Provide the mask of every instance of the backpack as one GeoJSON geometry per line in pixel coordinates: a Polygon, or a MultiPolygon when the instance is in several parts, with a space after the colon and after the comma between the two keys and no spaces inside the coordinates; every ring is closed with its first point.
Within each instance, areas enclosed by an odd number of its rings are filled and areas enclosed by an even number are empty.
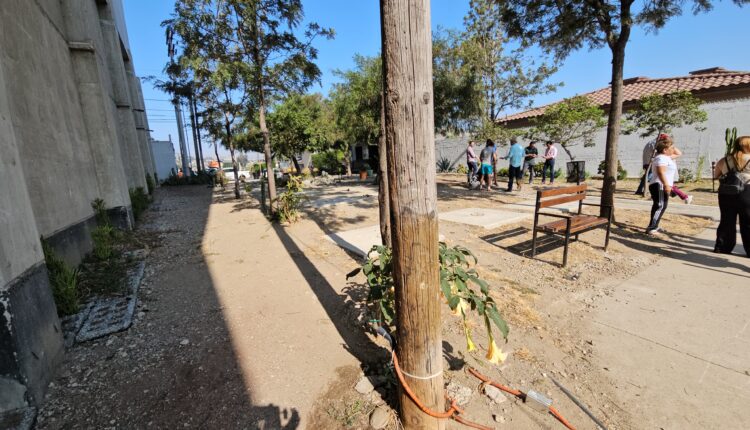
{"type": "MultiPolygon", "coordinates": [[[[736,196],[744,192],[745,186],[745,182],[743,178],[740,174],[740,170],[738,170],[734,158],[730,157],[725,158],[729,171],[719,178],[719,184],[718,194],[728,196],[736,196]],[[734,164],[734,168],[729,168],[729,162],[730,158],[734,164]]],[[[750,165],[750,161],[748,161],[742,171],[744,171],[747,166],[750,165]]]]}

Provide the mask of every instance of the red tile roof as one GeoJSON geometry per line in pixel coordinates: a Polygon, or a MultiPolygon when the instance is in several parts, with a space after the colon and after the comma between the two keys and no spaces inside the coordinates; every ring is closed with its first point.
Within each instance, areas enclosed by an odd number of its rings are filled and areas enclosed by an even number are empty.
{"type": "MultiPolygon", "coordinates": [[[[623,81],[624,103],[635,101],[644,96],[656,93],[661,94],[666,94],[679,91],[703,92],[720,89],[728,89],[735,86],[750,86],[750,72],[736,71],[731,71],[718,67],[713,68],[694,71],[687,76],[668,78],[652,79],[645,77],[628,78],[623,81]]],[[[547,107],[557,103],[553,103],[501,118],[497,122],[504,123],[541,116],[547,107]]],[[[608,107],[611,96],[611,87],[606,87],[583,95],[600,107],[608,107]]]]}

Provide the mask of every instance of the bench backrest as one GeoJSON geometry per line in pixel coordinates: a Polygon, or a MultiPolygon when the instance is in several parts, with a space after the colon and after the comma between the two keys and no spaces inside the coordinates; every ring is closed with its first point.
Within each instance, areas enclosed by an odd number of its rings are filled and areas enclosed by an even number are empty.
{"type": "Polygon", "coordinates": [[[586,196],[587,187],[586,183],[574,186],[538,190],[537,192],[536,207],[537,209],[555,206],[571,202],[584,200],[586,196]]]}

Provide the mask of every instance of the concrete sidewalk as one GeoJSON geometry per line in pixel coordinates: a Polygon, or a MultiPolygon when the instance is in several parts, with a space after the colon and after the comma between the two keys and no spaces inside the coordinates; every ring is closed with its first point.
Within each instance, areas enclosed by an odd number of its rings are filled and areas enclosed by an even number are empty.
{"type": "Polygon", "coordinates": [[[615,401],[645,429],[750,429],[750,292],[750,262],[739,245],[735,250],[736,255],[719,255],[711,252],[715,236],[715,228],[675,245],[649,242],[642,245],[659,247],[666,256],[636,276],[614,287],[614,294],[602,298],[591,326],[590,335],[594,346],[596,363],[614,380],[620,394],[615,401]]]}

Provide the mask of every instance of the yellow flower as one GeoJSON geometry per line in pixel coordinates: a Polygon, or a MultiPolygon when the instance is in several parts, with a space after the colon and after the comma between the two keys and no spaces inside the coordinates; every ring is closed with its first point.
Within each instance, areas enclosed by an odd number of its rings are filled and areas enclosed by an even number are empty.
{"type": "Polygon", "coordinates": [[[491,363],[496,364],[500,362],[504,362],[507,358],[508,353],[503,353],[501,349],[495,343],[494,339],[490,338],[490,346],[486,357],[491,363]]]}
{"type": "Polygon", "coordinates": [[[467,329],[466,333],[467,347],[467,351],[470,352],[475,350],[477,348],[476,347],[472,340],[470,332],[467,329]]]}
{"type": "Polygon", "coordinates": [[[452,309],[451,312],[454,316],[457,316],[464,315],[466,311],[468,308],[468,304],[464,299],[460,299],[458,304],[455,309],[452,309]]]}

